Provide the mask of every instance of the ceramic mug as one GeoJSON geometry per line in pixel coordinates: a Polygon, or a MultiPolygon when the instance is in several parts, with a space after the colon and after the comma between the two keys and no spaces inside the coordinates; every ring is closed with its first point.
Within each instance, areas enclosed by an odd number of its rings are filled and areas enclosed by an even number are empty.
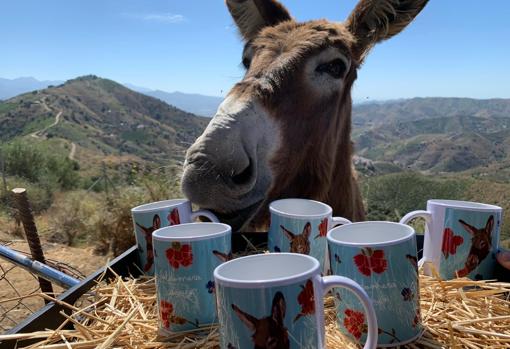
{"type": "Polygon", "coordinates": [[[220,345],[224,349],[271,348],[324,348],[325,342],[323,297],[327,291],[333,287],[342,287],[349,290],[363,305],[367,321],[366,325],[368,336],[365,348],[375,348],[377,343],[377,322],[370,298],[360,286],[348,278],[337,276],[321,277],[319,262],[313,257],[292,253],[268,253],[239,258],[220,265],[214,272],[218,314],[220,325],[220,345]]]}
{"type": "Polygon", "coordinates": [[[327,232],[334,226],[341,224],[347,224],[352,223],[348,220],[340,217],[332,217],[332,208],[326,204],[316,201],[304,199],[282,199],[271,203],[269,207],[270,213],[270,226],[268,236],[268,248],[270,252],[287,252],[304,254],[309,255],[317,259],[321,264],[321,270],[325,272],[325,265],[327,265],[326,256],[327,243],[326,238],[327,232]]]}
{"type": "Polygon", "coordinates": [[[189,223],[198,217],[204,216],[214,222],[219,222],[216,216],[208,211],[202,210],[193,212],[190,201],[186,199],[174,199],[158,202],[150,203],[135,207],[131,210],[141,269],[147,274],[154,275],[154,260],[152,244],[152,233],[156,230],[163,227],[184,223],[189,223]]]}
{"type": "Polygon", "coordinates": [[[215,287],[213,276],[214,268],[226,261],[232,259],[231,246],[231,227],[225,224],[217,223],[191,223],[167,227],[157,230],[153,234],[153,240],[155,260],[155,274],[159,315],[159,330],[162,335],[195,329],[217,322],[217,316],[214,297],[215,287]]]}
{"type": "MultiPolygon", "coordinates": [[[[419,263],[420,267],[425,262],[432,263],[442,279],[451,279],[457,277],[469,277],[473,279],[491,279],[497,264],[496,257],[498,250],[502,212],[502,208],[492,205],[472,202],[448,200],[427,200],[427,211],[414,211],[404,216],[400,222],[405,224],[415,218],[420,217],[424,218],[426,222],[426,229],[424,239],[423,257],[419,263]]],[[[424,268],[425,274],[432,274],[429,266],[425,264],[424,268]]]]}
{"type": "MultiPolygon", "coordinates": [[[[378,322],[378,347],[384,347],[402,345],[416,340],[423,332],[421,321],[419,298],[419,278],[417,264],[417,256],[416,235],[414,229],[406,225],[389,222],[360,222],[337,227],[331,230],[327,235],[331,265],[331,269],[334,275],[341,275],[352,279],[365,289],[368,295],[372,299],[378,322]]],[[[361,302],[343,289],[334,289],[338,324],[342,333],[362,342],[367,340],[366,329],[363,324],[363,308],[361,302]]]]}

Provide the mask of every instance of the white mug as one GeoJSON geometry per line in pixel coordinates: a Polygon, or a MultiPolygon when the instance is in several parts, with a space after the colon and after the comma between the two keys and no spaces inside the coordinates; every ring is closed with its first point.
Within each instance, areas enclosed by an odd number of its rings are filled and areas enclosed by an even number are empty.
{"type": "Polygon", "coordinates": [[[340,276],[329,276],[321,277],[319,262],[314,258],[303,254],[287,253],[270,253],[238,258],[222,264],[214,270],[218,315],[220,326],[221,349],[276,348],[288,349],[299,348],[325,348],[325,339],[323,298],[327,291],[333,287],[345,288],[354,294],[361,303],[363,309],[360,315],[362,322],[360,326],[366,327],[367,337],[364,349],[374,349],[377,344],[377,321],[372,302],[365,291],[353,280],[340,276]]]}
{"type": "Polygon", "coordinates": [[[132,214],[134,228],[140,261],[140,265],[143,271],[149,275],[154,275],[154,260],[152,240],[152,232],[163,227],[192,222],[198,217],[204,216],[214,222],[219,222],[216,216],[210,212],[204,210],[192,211],[191,201],[184,199],[173,199],[163,201],[150,203],[135,207],[131,210],[132,214]]]}
{"type": "MultiPolygon", "coordinates": [[[[473,279],[492,279],[496,265],[496,255],[498,251],[500,231],[502,216],[502,208],[494,205],[473,202],[450,200],[427,200],[427,211],[418,211],[410,212],[401,219],[400,223],[406,224],[414,218],[421,217],[426,220],[426,229],[424,239],[423,257],[419,262],[420,266],[427,262],[433,264],[442,279],[451,279],[457,277],[469,277],[473,279]]],[[[426,274],[431,275],[433,271],[425,264],[424,269],[426,274]]]]}
{"type": "Polygon", "coordinates": [[[327,250],[327,242],[326,237],[329,230],[338,225],[352,223],[348,219],[340,217],[333,217],[333,211],[331,207],[321,202],[312,200],[291,198],[274,201],[269,205],[270,215],[270,226],[268,234],[268,248],[270,252],[284,252],[299,253],[309,255],[317,259],[321,264],[321,270],[327,272],[327,267],[329,264],[327,250]]]}

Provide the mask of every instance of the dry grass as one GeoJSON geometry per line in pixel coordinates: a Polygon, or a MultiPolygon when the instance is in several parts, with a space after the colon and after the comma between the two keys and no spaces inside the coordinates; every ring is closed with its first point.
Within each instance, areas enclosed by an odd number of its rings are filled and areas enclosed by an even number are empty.
{"type": "MultiPolygon", "coordinates": [[[[118,277],[109,284],[102,282],[94,289],[93,295],[81,300],[79,305],[63,304],[73,311],[60,329],[8,336],[0,334],[0,339],[15,338],[24,339],[33,338],[42,340],[29,348],[107,348],[111,347],[134,348],[219,348],[219,332],[217,327],[205,328],[165,338],[158,337],[157,333],[158,323],[154,279],[146,277],[135,279],[124,279],[118,277]],[[74,323],[74,330],[61,330],[66,323],[74,323]]],[[[406,348],[510,348],[510,283],[502,283],[487,281],[472,281],[468,279],[459,279],[448,281],[442,281],[437,278],[420,275],[422,314],[426,333],[417,341],[406,348]]],[[[333,298],[329,296],[326,300],[326,328],[328,348],[359,348],[358,344],[351,342],[337,331],[333,298]]]]}

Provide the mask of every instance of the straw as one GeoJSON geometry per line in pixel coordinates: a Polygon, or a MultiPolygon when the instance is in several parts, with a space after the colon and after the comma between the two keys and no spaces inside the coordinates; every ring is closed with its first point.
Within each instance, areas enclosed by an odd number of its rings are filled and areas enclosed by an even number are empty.
{"type": "MultiPolygon", "coordinates": [[[[158,336],[158,313],[154,278],[144,277],[136,279],[117,276],[111,283],[100,281],[91,292],[80,301],[87,306],[81,308],[59,301],[57,302],[70,310],[71,314],[63,314],[67,323],[75,325],[73,330],[62,330],[63,326],[56,330],[39,331],[25,334],[0,335],[0,341],[8,339],[22,339],[42,340],[29,348],[65,349],[72,348],[141,348],[145,349],[160,348],[175,348],[188,349],[197,348],[214,349],[219,348],[220,333],[217,325],[164,337],[158,336]]],[[[444,281],[437,278],[420,274],[420,288],[422,317],[425,330],[422,336],[416,341],[400,348],[510,348],[510,283],[491,281],[473,281],[466,278],[444,281]]],[[[360,344],[343,335],[339,330],[336,320],[334,297],[330,296],[325,299],[325,315],[327,348],[360,348],[360,344]]],[[[42,294],[43,298],[56,302],[52,297],[42,294]]]]}

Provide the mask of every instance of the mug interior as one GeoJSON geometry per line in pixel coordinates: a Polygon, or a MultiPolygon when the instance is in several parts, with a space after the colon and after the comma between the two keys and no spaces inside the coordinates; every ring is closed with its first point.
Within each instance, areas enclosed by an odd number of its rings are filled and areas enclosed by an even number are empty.
{"type": "Polygon", "coordinates": [[[231,233],[231,227],[228,225],[220,223],[214,223],[204,222],[202,223],[191,223],[175,225],[162,228],[155,231],[152,233],[153,240],[166,241],[189,241],[202,240],[217,237],[231,233]]]}
{"type": "Polygon", "coordinates": [[[270,204],[270,211],[277,214],[285,216],[300,217],[311,217],[318,216],[320,217],[328,215],[332,213],[331,207],[321,202],[312,200],[302,199],[283,199],[275,201],[270,204]]]}
{"type": "Polygon", "coordinates": [[[318,272],[320,265],[315,258],[305,255],[289,253],[268,253],[238,258],[222,264],[215,269],[214,274],[215,278],[221,283],[231,286],[244,287],[271,286],[268,284],[283,284],[298,281],[311,276],[318,272]]]}
{"type": "Polygon", "coordinates": [[[328,233],[328,240],[334,243],[346,245],[362,246],[389,245],[398,243],[409,239],[414,236],[415,233],[413,228],[404,224],[389,222],[360,222],[340,226],[333,229],[328,233]]]}
{"type": "Polygon", "coordinates": [[[501,210],[501,207],[489,204],[474,202],[454,200],[438,200],[434,199],[432,200],[428,200],[429,205],[430,204],[444,206],[460,208],[464,208],[476,210],[501,210]]]}
{"type": "Polygon", "coordinates": [[[131,210],[133,212],[147,212],[160,210],[160,209],[179,205],[184,203],[188,201],[187,199],[171,199],[173,200],[168,200],[150,203],[141,205],[136,207],[131,210]]]}

